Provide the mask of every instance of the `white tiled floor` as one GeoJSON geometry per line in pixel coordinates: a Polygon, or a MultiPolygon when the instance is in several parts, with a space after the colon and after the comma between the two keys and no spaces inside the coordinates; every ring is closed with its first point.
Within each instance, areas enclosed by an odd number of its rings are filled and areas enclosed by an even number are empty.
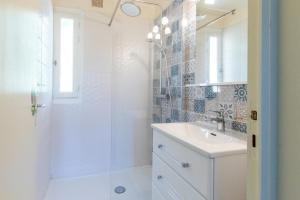
{"type": "Polygon", "coordinates": [[[54,180],[51,181],[45,200],[151,200],[151,166],[143,166],[145,167],[140,167],[122,170],[123,171],[114,172],[110,175],[106,174],[102,175],[74,178],[54,180]],[[123,194],[118,194],[114,193],[114,188],[120,185],[126,187],[127,191],[123,194]]]}

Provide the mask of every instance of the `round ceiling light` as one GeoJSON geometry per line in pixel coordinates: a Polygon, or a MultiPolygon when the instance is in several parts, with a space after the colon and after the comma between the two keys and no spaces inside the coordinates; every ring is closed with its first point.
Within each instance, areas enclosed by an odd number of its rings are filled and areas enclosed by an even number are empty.
{"type": "Polygon", "coordinates": [[[139,6],[138,7],[135,3],[128,1],[130,2],[126,2],[121,5],[121,9],[123,12],[124,13],[128,16],[132,17],[136,17],[140,15],[141,14],[141,10],[139,6]]]}

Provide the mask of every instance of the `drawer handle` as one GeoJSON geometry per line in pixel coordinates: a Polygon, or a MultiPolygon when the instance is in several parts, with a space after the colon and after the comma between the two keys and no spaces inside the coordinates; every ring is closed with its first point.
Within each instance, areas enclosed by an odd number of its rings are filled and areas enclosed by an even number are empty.
{"type": "Polygon", "coordinates": [[[190,164],[188,163],[183,163],[181,164],[183,168],[189,168],[190,166],[190,164]]]}
{"type": "Polygon", "coordinates": [[[158,147],[160,149],[162,149],[164,146],[165,145],[159,144],[158,147]]]}
{"type": "Polygon", "coordinates": [[[158,175],[157,178],[157,180],[160,180],[164,177],[162,175],[158,175]]]}

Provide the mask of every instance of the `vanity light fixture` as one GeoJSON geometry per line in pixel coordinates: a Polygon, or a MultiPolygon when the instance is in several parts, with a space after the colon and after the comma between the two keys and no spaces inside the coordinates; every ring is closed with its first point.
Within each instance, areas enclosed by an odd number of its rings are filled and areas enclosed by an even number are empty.
{"type": "Polygon", "coordinates": [[[169,23],[169,19],[167,17],[163,17],[161,23],[162,21],[162,25],[164,25],[164,26],[168,24],[169,23]]]}
{"type": "Polygon", "coordinates": [[[161,23],[161,28],[157,25],[154,26],[151,33],[150,31],[147,36],[147,40],[148,38],[149,42],[152,42],[154,37],[155,40],[161,40],[161,36],[163,36],[160,34],[165,33],[163,34],[168,35],[172,33],[172,31],[170,27],[166,25],[170,24],[169,23],[169,19],[165,16],[163,18],[162,16],[161,23]]]}
{"type": "Polygon", "coordinates": [[[147,38],[148,40],[152,40],[153,38],[153,33],[151,32],[149,32],[147,38]]]}
{"type": "Polygon", "coordinates": [[[170,27],[166,27],[165,30],[165,35],[167,35],[171,34],[171,28],[170,27]]]}
{"type": "Polygon", "coordinates": [[[153,28],[153,33],[158,33],[159,32],[159,28],[156,24],[153,28]]]}

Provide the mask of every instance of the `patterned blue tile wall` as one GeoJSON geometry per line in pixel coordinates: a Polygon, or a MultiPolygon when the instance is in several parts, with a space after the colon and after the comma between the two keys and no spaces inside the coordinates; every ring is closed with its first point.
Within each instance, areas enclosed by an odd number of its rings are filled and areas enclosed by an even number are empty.
{"type": "MultiPolygon", "coordinates": [[[[215,116],[210,110],[220,110],[224,112],[226,123],[226,128],[234,130],[243,133],[247,133],[247,85],[243,84],[239,85],[211,86],[190,86],[195,83],[195,64],[196,52],[195,48],[196,42],[196,5],[195,1],[187,0],[175,0],[170,7],[162,13],[169,18],[172,29],[172,34],[163,39],[163,43],[166,47],[166,58],[167,62],[163,62],[165,59],[159,48],[155,47],[154,52],[153,90],[153,123],[159,123],[182,122],[205,121],[210,122],[210,118],[215,116]],[[171,98],[167,98],[166,94],[171,94],[171,98]],[[169,83],[170,87],[167,87],[169,83]]],[[[154,23],[158,24],[161,19],[157,19],[154,23]]]]}

